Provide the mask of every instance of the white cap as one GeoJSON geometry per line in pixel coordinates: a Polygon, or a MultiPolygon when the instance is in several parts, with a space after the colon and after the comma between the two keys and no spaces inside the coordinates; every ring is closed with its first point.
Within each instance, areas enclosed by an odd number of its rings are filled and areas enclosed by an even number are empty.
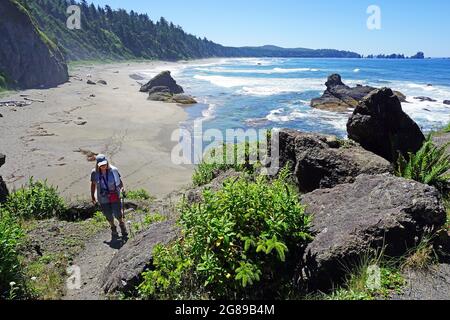
{"type": "Polygon", "coordinates": [[[98,163],[98,167],[105,166],[103,165],[108,165],[108,161],[107,160],[103,160],[105,161],[102,161],[98,163]]]}

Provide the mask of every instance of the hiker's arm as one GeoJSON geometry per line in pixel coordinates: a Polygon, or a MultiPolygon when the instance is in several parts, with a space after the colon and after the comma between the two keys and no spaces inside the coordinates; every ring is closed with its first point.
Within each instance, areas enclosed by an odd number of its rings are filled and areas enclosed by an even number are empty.
{"type": "Polygon", "coordinates": [[[96,184],[93,182],[91,182],[91,198],[93,203],[96,203],[95,193],[96,189],[96,184]]]}

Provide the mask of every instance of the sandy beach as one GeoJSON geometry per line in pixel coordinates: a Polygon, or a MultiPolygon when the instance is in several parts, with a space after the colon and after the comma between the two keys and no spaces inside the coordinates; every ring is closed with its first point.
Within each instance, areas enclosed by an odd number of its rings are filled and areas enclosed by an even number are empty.
{"type": "Polygon", "coordinates": [[[58,187],[62,195],[69,200],[77,198],[89,198],[89,177],[95,162],[88,161],[89,153],[104,153],[121,172],[127,190],[142,188],[147,189],[151,194],[159,197],[190,183],[193,170],[192,166],[179,166],[172,164],[170,156],[175,143],[171,141],[172,132],[188,117],[183,108],[175,104],[147,101],[147,94],[139,92],[140,85],[129,76],[139,70],[166,67],[169,71],[175,64],[163,62],[127,63],[75,66],[70,69],[71,81],[56,88],[15,92],[9,95],[1,97],[0,101],[30,99],[43,101],[35,101],[31,105],[19,108],[3,107],[0,112],[3,116],[1,128],[2,146],[0,152],[7,156],[6,164],[1,168],[1,173],[10,190],[22,186],[32,176],[38,179],[47,179],[49,183],[58,187]],[[85,82],[89,79],[95,82],[101,79],[106,81],[107,85],[89,85],[85,82]]]}

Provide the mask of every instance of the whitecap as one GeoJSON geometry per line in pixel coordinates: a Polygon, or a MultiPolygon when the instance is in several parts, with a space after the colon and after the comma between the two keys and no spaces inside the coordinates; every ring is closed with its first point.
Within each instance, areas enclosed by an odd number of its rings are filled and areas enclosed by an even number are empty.
{"type": "Polygon", "coordinates": [[[321,70],[313,68],[284,68],[262,69],[231,69],[223,67],[207,68],[199,67],[194,70],[206,72],[221,73],[226,73],[235,74],[239,73],[258,74],[286,74],[290,73],[311,72],[317,72],[321,70]]]}
{"type": "Polygon", "coordinates": [[[214,75],[195,75],[194,78],[198,80],[207,81],[217,86],[227,88],[239,88],[236,93],[244,95],[263,96],[267,96],[290,92],[302,92],[314,90],[322,91],[324,87],[324,79],[304,78],[287,79],[271,78],[232,77],[214,75]]]}

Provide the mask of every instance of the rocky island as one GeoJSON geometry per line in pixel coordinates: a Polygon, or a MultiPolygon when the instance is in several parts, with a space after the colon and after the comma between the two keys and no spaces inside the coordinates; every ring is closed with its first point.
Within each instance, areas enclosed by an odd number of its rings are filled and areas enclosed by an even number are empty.
{"type": "MultiPolygon", "coordinates": [[[[328,78],[325,84],[327,88],[320,98],[311,99],[311,107],[323,110],[338,112],[347,112],[354,109],[363,98],[375,89],[374,87],[358,85],[352,88],[344,84],[339,74],[331,74],[328,78]]],[[[406,102],[406,96],[395,90],[395,94],[401,102],[406,102]]]]}
{"type": "Polygon", "coordinates": [[[149,94],[148,99],[154,101],[159,101],[177,103],[185,105],[197,103],[195,99],[188,95],[184,94],[184,91],[182,87],[178,85],[171,75],[171,71],[163,71],[150,80],[148,83],[144,85],[140,88],[140,92],[145,92],[149,94]]]}

